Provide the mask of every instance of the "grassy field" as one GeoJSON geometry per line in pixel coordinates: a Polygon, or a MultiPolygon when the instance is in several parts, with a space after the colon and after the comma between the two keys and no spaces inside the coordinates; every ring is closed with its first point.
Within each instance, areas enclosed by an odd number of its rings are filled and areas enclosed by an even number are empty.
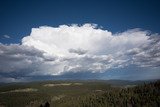
{"type": "Polygon", "coordinates": [[[50,106],[53,107],[110,107],[115,106],[132,107],[133,105],[140,106],[144,105],[145,106],[151,106],[158,107],[160,103],[159,101],[160,101],[159,81],[151,84],[144,84],[144,82],[140,82],[118,81],[103,81],[94,80],[90,81],[49,81],[37,82],[23,83],[5,84],[1,84],[0,87],[0,107],[40,107],[41,103],[43,105],[47,102],[49,102],[50,106]],[[145,97],[146,101],[152,101],[146,104],[144,100],[141,103],[141,98],[145,97]],[[157,85],[152,85],[152,84],[159,84],[157,85]],[[140,95],[143,94],[145,95],[140,95]]]}

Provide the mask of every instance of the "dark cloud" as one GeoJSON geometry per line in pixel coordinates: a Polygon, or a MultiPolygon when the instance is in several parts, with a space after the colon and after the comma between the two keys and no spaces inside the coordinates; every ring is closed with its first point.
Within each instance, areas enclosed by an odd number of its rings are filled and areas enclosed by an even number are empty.
{"type": "Polygon", "coordinates": [[[32,66],[35,65],[39,63],[44,59],[43,52],[36,49],[32,47],[29,47],[21,45],[16,44],[6,45],[0,44],[0,72],[15,72],[26,71],[24,70],[29,71],[29,69],[33,69],[33,71],[35,67],[32,66]]]}
{"type": "Polygon", "coordinates": [[[87,50],[84,50],[79,48],[77,49],[69,49],[70,54],[71,53],[75,53],[79,55],[82,55],[87,53],[87,50]]]}

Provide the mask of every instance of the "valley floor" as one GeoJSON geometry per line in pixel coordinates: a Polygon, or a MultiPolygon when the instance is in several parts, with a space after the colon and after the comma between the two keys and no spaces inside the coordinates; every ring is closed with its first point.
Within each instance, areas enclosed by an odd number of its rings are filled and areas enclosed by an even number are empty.
{"type": "Polygon", "coordinates": [[[160,81],[156,81],[151,83],[136,83],[123,81],[119,82],[112,81],[108,82],[109,81],[98,81],[94,80],[96,81],[52,81],[38,82],[26,83],[8,84],[4,84],[0,86],[0,107],[47,107],[48,105],[51,107],[160,107],[160,81]]]}

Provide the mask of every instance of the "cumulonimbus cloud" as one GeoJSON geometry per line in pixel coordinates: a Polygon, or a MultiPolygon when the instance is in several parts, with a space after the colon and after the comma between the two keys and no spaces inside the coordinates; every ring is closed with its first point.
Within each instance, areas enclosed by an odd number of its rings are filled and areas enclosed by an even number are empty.
{"type": "Polygon", "coordinates": [[[144,31],[140,29],[133,29],[120,33],[113,34],[113,33],[107,30],[103,30],[94,25],[90,24],[85,24],[81,26],[77,25],[72,25],[70,26],[66,25],[62,25],[58,27],[54,27],[44,26],[37,28],[32,28],[31,34],[23,38],[21,44],[10,44],[8,45],[0,44],[0,72],[25,72],[24,75],[60,75],[69,72],[100,72],[104,72],[109,69],[113,69],[128,66],[132,64],[136,65],[139,67],[160,67],[160,36],[157,34],[152,34],[147,31],[144,31]]]}

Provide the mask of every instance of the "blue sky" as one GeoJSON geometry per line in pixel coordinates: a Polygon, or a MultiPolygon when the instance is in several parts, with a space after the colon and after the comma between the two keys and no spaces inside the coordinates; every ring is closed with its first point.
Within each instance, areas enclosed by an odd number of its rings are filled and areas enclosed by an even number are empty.
{"type": "MultiPolygon", "coordinates": [[[[19,42],[22,37],[31,33],[31,28],[45,25],[52,26],[58,26],[62,24],[70,24],[74,23],[78,24],[91,23],[95,23],[113,32],[120,32],[124,31],[128,29],[136,28],[140,28],[151,31],[155,33],[160,33],[159,27],[160,25],[159,21],[160,17],[159,9],[160,11],[160,4],[159,0],[123,0],[97,0],[91,1],[87,0],[66,0],[68,1],[62,0],[52,0],[48,1],[44,0],[13,0],[15,1],[9,0],[1,0],[0,5],[0,16],[1,14],[0,27],[1,30],[0,35],[2,36],[7,34],[8,35],[13,36],[13,41],[8,41],[10,42],[19,42]]],[[[3,40],[0,42],[9,42],[3,40]]]]}
{"type": "MultiPolygon", "coordinates": [[[[114,64],[110,65],[111,69],[103,69],[102,71],[94,73],[87,68],[86,79],[91,77],[101,79],[130,79],[134,80],[139,79],[155,79],[160,78],[159,64],[159,56],[154,57],[154,60],[148,58],[152,57],[145,57],[148,55],[153,56],[153,53],[148,53],[150,48],[154,47],[160,44],[157,43],[148,45],[150,43],[145,39],[150,35],[156,35],[159,41],[160,28],[159,30],[160,23],[160,11],[160,4],[159,0],[93,0],[93,1],[87,0],[25,0],[1,0],[0,3],[0,39],[1,47],[0,51],[6,51],[6,53],[13,53],[12,48],[21,52],[14,55],[22,53],[22,50],[25,54],[28,53],[38,56],[35,53],[43,53],[42,50],[50,54],[58,55],[60,58],[62,53],[63,48],[57,48],[61,50],[51,52],[43,48],[43,49],[32,43],[31,42],[31,38],[32,36],[36,37],[35,32],[32,28],[37,28],[37,31],[40,26],[44,27],[38,32],[42,34],[46,30],[49,32],[55,33],[51,29],[44,26],[50,26],[53,28],[67,29],[64,27],[60,27],[60,25],[66,25],[68,28],[67,32],[71,33],[70,32],[70,28],[75,27],[75,29],[80,28],[84,32],[83,30],[87,28],[90,29],[91,32],[96,33],[99,28],[103,32],[98,35],[103,35],[104,30],[105,34],[104,35],[111,35],[107,33],[112,33],[113,38],[118,35],[122,37],[124,36],[129,41],[140,45],[126,44],[121,44],[125,40],[118,41],[107,48],[103,47],[100,44],[100,49],[94,50],[91,48],[82,49],[79,45],[77,47],[71,48],[69,42],[67,46],[68,50],[71,54],[79,53],[78,59],[81,53],[89,52],[83,57],[86,62],[88,55],[96,55],[97,58],[101,55],[107,55],[104,57],[108,58],[110,53],[111,55],[117,53],[116,55],[110,56],[116,61],[123,60],[134,60],[127,63],[133,63],[126,67],[119,68],[117,62],[114,62],[114,64]],[[142,51],[141,53],[147,53],[147,55],[143,57],[151,61],[149,64],[141,64],[150,67],[139,67],[142,61],[142,56],[134,55],[130,57],[127,53],[133,49],[137,48],[142,51]],[[115,59],[118,52],[118,49],[122,49],[124,48],[128,50],[125,54],[122,59],[115,59]],[[135,34],[141,36],[136,36],[139,41],[134,38],[129,38],[123,35],[131,33],[133,37],[135,34]],[[147,44],[147,50],[140,48],[142,44],[139,42],[144,42],[145,46],[147,44]],[[37,49],[30,49],[27,47],[23,47],[23,44],[29,46],[32,46],[37,49]],[[121,47],[117,47],[117,52],[115,49],[114,45],[119,43],[121,47]],[[91,23],[86,27],[82,27],[87,23],[91,23]],[[141,29],[129,31],[128,30],[137,28],[141,29]],[[36,52],[32,53],[28,50],[33,50],[36,52]],[[25,39],[23,38],[27,36],[31,36],[25,39]],[[70,24],[79,24],[74,26],[70,24]],[[98,26],[93,25],[91,24],[97,24],[98,26]],[[22,45],[17,45],[15,44],[22,44],[22,45]]],[[[31,71],[36,69],[29,65],[28,69],[21,67],[15,68],[17,62],[18,64],[19,59],[13,59],[16,61],[12,64],[13,58],[10,59],[6,54],[1,56],[0,61],[1,62],[0,77],[4,78],[0,81],[19,81],[19,78],[23,80],[27,77],[38,76],[43,74],[47,75],[55,74],[50,71],[46,73],[46,74],[41,71],[36,73],[31,71]],[[13,66],[14,71],[6,69],[5,66],[13,66]],[[7,60],[5,63],[1,60],[7,60]],[[17,75],[11,75],[16,72],[17,75]],[[11,65],[5,65],[10,63],[11,65]],[[30,73],[26,73],[28,70],[30,73]]],[[[72,72],[67,72],[67,75],[72,75],[68,77],[73,77],[78,79],[79,72],[73,76],[72,72]]],[[[51,35],[45,36],[45,34],[40,37],[34,41],[41,41],[43,37],[48,39],[51,35]]],[[[154,51],[158,55],[160,49],[156,47],[154,51]]],[[[63,46],[64,41],[60,41],[62,45],[55,43],[57,47],[59,46],[63,46]]],[[[46,69],[45,70],[51,69],[49,65],[45,65],[46,69]]],[[[89,56],[90,60],[96,57],[95,56],[89,56]]],[[[41,65],[33,61],[35,66],[41,65]]],[[[78,66],[87,67],[80,63],[78,66]]],[[[52,45],[54,44],[49,44],[47,41],[47,45],[52,45]]],[[[72,64],[68,62],[70,66],[74,64],[72,64]]],[[[64,33],[60,32],[61,36],[64,33]]],[[[154,41],[156,39],[149,39],[154,41]]],[[[70,56],[64,56],[69,58],[70,56]]],[[[83,33],[85,35],[88,33],[83,33]]],[[[89,41],[91,39],[88,37],[89,41]]],[[[86,46],[91,46],[87,44],[86,46]]],[[[87,64],[91,64],[90,62],[87,64]]],[[[65,73],[62,75],[66,75],[65,73]]],[[[29,59],[30,62],[30,56],[29,59]]]]}

